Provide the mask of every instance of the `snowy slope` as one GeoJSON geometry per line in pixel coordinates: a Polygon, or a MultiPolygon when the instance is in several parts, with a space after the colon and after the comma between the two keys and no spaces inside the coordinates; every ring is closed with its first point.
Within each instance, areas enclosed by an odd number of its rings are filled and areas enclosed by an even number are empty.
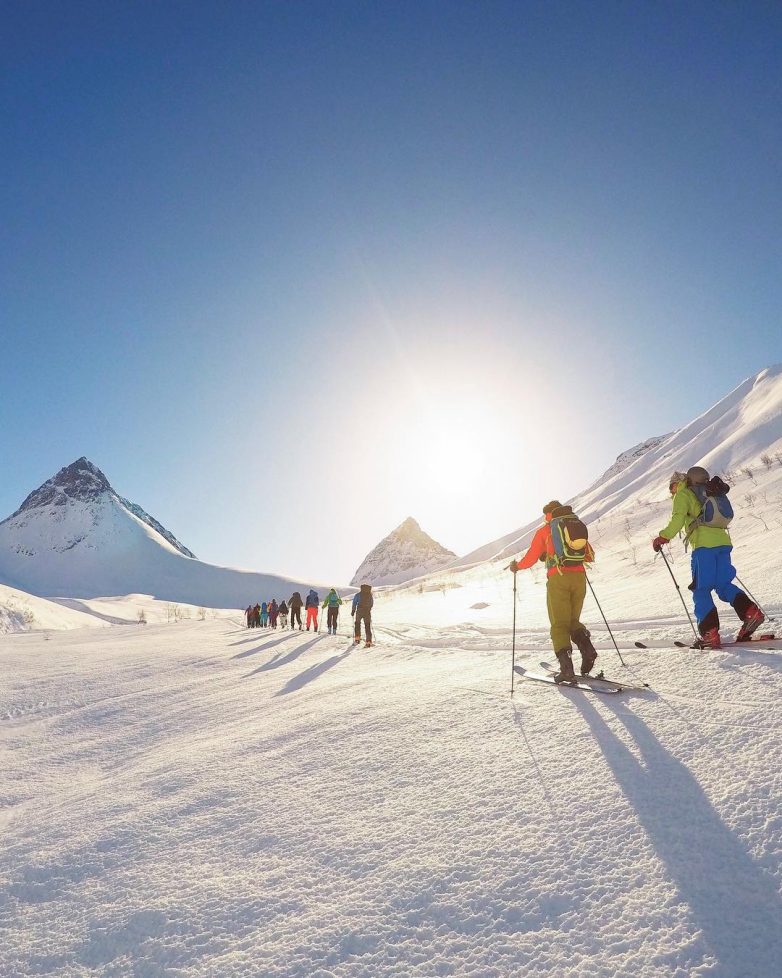
{"type": "MultiPolygon", "coordinates": [[[[570,501],[579,516],[591,522],[611,514],[614,521],[624,514],[634,523],[638,512],[647,510],[668,499],[668,479],[673,470],[686,470],[693,465],[704,465],[712,474],[721,473],[740,483],[747,478],[743,470],[746,466],[756,475],[764,469],[760,456],[765,454],[777,465],[776,453],[782,452],[782,365],[775,365],[746,380],[709,410],[682,428],[661,440],[651,439],[653,446],[616,471],[608,470],[604,477],[570,501]]],[[[470,553],[458,562],[465,567],[487,559],[501,559],[524,548],[538,524],[537,520],[470,553]]]]}
{"type": "MultiPolygon", "coordinates": [[[[470,623],[444,628],[438,615],[411,625],[412,609],[426,607],[411,594],[397,616],[381,594],[375,608],[380,646],[371,653],[353,650],[347,638],[294,632],[255,633],[223,621],[57,633],[48,644],[35,634],[0,638],[0,825],[2,829],[0,974],[12,976],[165,976],[169,978],[428,978],[442,974],[474,978],[776,978],[782,958],[782,711],[782,651],[708,654],[624,651],[629,676],[651,683],[650,691],[606,698],[522,681],[509,699],[509,601],[503,628],[470,623]]],[[[520,658],[531,665],[547,655],[545,634],[526,629],[519,632],[520,658]]],[[[631,634],[659,641],[670,622],[636,623],[631,634]]],[[[601,644],[605,667],[622,671],[617,658],[601,644]]]]}
{"type": "Polygon", "coordinates": [[[288,598],[293,590],[309,588],[312,582],[220,567],[196,560],[171,533],[137,506],[128,504],[110,485],[104,474],[84,457],[64,469],[28,497],[17,512],[0,524],[0,581],[37,595],[87,598],[134,593],[147,594],[166,601],[225,608],[245,607],[250,601],[288,598]]]}
{"type": "Polygon", "coordinates": [[[413,518],[408,518],[383,539],[366,557],[354,575],[350,585],[357,586],[363,583],[378,585],[402,583],[445,566],[453,561],[456,555],[442,546],[425,533],[413,518]]]}

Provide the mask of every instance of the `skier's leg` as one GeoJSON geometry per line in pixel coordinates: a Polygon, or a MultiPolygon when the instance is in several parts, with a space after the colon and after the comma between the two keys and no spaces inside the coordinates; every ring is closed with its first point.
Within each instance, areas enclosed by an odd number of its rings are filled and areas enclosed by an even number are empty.
{"type": "Polygon", "coordinates": [[[711,593],[717,583],[716,577],[717,561],[714,548],[700,547],[693,551],[691,561],[693,580],[692,588],[695,614],[700,634],[704,637],[719,631],[719,618],[711,593]]]}
{"type": "Polygon", "coordinates": [[[716,560],[715,589],[718,596],[721,600],[731,604],[743,593],[733,582],[736,574],[735,568],[732,564],[731,555],[732,547],[727,546],[714,548],[716,560]]]}
{"type": "Polygon", "coordinates": [[[590,637],[590,633],[580,619],[586,592],[586,574],[574,573],[568,576],[574,578],[572,585],[573,602],[571,609],[571,626],[570,637],[578,648],[581,655],[581,663],[580,670],[582,675],[588,675],[594,665],[597,655],[590,637]]]}
{"type": "Polygon", "coordinates": [[[551,641],[555,652],[570,648],[571,596],[566,578],[572,575],[560,574],[554,574],[547,579],[547,608],[549,616],[551,641]]]}

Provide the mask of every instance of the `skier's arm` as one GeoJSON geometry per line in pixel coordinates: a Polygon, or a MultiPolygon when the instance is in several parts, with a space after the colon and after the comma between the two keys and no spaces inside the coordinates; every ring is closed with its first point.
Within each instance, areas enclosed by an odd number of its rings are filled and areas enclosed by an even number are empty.
{"type": "Polygon", "coordinates": [[[529,549],[522,559],[518,563],[518,569],[529,569],[546,553],[546,538],[548,527],[544,526],[538,529],[532,539],[529,549]]]}
{"type": "Polygon", "coordinates": [[[689,509],[687,495],[683,492],[677,492],[674,497],[673,502],[672,517],[667,527],[660,531],[659,536],[664,537],[670,540],[683,528],[689,516],[689,509]]]}

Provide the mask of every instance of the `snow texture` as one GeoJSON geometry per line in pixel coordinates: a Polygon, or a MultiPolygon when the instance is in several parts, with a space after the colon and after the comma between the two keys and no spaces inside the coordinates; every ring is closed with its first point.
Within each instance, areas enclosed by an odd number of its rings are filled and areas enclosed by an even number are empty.
{"type": "Polygon", "coordinates": [[[373,585],[397,584],[405,582],[439,569],[451,563],[457,555],[442,546],[425,533],[413,518],[408,518],[380,542],[366,557],[354,575],[350,585],[357,586],[366,583],[373,585]]]}

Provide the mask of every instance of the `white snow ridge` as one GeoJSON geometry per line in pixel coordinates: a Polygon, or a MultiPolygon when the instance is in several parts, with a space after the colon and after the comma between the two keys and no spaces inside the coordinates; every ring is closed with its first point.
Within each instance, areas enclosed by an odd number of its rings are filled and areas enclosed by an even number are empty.
{"type": "MultiPolygon", "coordinates": [[[[124,598],[60,599],[67,607],[27,594],[5,571],[67,583],[67,568],[97,589],[100,551],[140,572],[191,584],[181,567],[202,567],[123,506],[93,472],[79,473],[80,497],[46,490],[0,534],[7,627],[23,629],[30,614],[52,628],[58,611],[73,623],[100,614],[100,627],[0,634],[0,976],[24,978],[780,978],[782,964],[782,640],[708,653],[675,647],[690,628],[670,575],[649,544],[670,517],[669,473],[700,462],[732,481],[734,563],[777,626],[782,608],[782,366],[752,377],[699,418],[611,470],[572,502],[587,522],[597,559],[589,575],[618,647],[618,653],[590,593],[582,615],[598,651],[597,669],[635,689],[604,695],[520,679],[511,698],[511,657],[532,671],[551,663],[544,568],[517,573],[517,607],[507,555],[522,552],[532,524],[409,584],[379,589],[373,611],[374,648],[355,647],[346,608],[336,634],[244,628],[241,616],[120,625],[124,598]]],[[[675,539],[668,559],[689,602],[689,556],[675,539]]],[[[739,625],[730,606],[719,603],[724,638],[739,625]]],[[[203,571],[214,583],[223,568],[203,571]]]]}
{"type": "Polygon", "coordinates": [[[366,582],[372,585],[399,584],[444,567],[455,559],[456,555],[442,546],[425,533],[413,518],[409,517],[377,545],[366,557],[356,572],[351,582],[354,587],[366,582]]]}

